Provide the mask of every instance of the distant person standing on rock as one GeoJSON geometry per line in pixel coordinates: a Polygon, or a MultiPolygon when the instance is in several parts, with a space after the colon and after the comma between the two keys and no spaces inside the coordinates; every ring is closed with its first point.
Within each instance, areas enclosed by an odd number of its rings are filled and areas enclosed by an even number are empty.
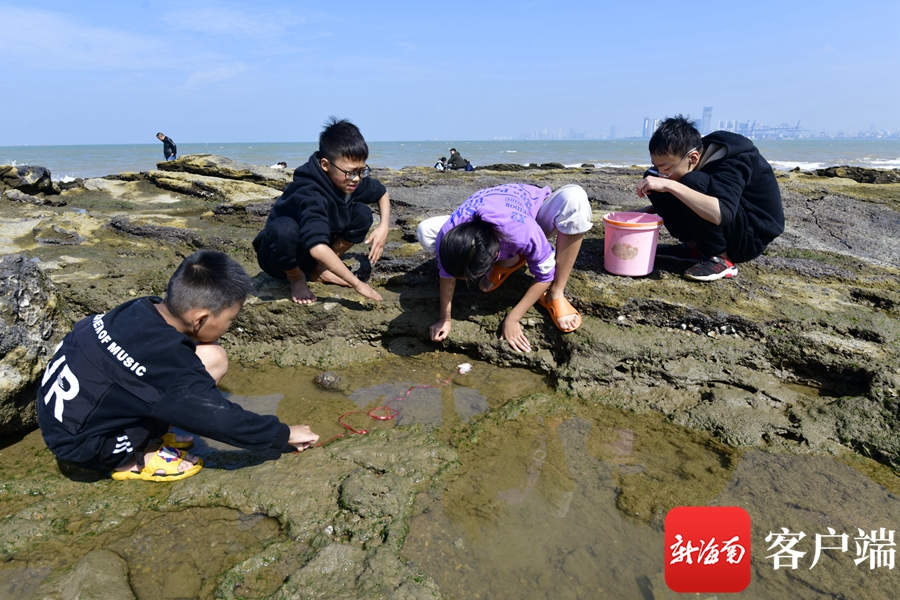
{"type": "Polygon", "coordinates": [[[177,148],[173,140],[161,132],[157,133],[157,139],[163,142],[164,148],[164,154],[166,161],[176,160],[177,156],[177,148]]]}
{"type": "Polygon", "coordinates": [[[451,148],[450,151],[451,155],[447,163],[446,168],[450,170],[454,170],[465,169],[468,162],[459,154],[455,148],[451,148]]]}

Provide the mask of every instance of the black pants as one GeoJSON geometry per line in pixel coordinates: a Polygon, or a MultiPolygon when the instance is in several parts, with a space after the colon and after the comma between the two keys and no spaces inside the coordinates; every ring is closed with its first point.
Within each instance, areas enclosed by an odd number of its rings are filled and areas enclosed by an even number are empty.
{"type": "MultiPolygon", "coordinates": [[[[274,278],[286,279],[285,272],[298,267],[308,276],[318,265],[317,261],[310,255],[309,250],[300,243],[300,226],[292,217],[278,217],[267,221],[265,228],[257,235],[253,242],[260,268],[274,278]]],[[[372,210],[365,204],[353,202],[350,207],[350,223],[342,231],[332,232],[331,242],[340,237],[353,244],[363,242],[373,222],[372,210]]]]}
{"type": "Polygon", "coordinates": [[[719,256],[727,252],[731,261],[736,263],[749,261],[761,255],[767,245],[757,234],[752,227],[744,210],[739,206],[731,222],[726,225],[716,225],[702,218],[675,196],[668,193],[651,192],[650,200],[659,215],[664,221],[664,225],[671,235],[683,242],[694,241],[697,245],[699,251],[705,256],[719,256]]]}
{"type": "Polygon", "coordinates": [[[143,453],[150,442],[160,438],[169,430],[169,425],[155,419],[145,418],[131,426],[116,433],[109,433],[98,449],[97,454],[92,460],[81,462],[73,462],[61,457],[57,457],[58,464],[64,475],[71,478],[85,475],[78,470],[96,471],[104,474],[125,464],[137,456],[143,457],[143,453]]]}

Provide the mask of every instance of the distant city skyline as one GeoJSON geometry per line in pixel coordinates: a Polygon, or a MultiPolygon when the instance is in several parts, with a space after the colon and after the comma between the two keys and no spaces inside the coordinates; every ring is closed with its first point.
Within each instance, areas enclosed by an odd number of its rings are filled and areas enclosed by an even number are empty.
{"type": "MultiPolygon", "coordinates": [[[[703,136],[714,131],[729,131],[741,134],[752,139],[900,139],[900,130],[892,130],[879,129],[873,123],[868,129],[850,132],[842,130],[814,130],[802,127],[802,119],[793,124],[785,122],[774,125],[769,125],[755,119],[714,119],[713,106],[704,106],[700,118],[693,117],[690,113],[683,115],[693,121],[703,136]]],[[[575,127],[563,128],[540,128],[514,136],[494,136],[493,140],[586,140],[650,138],[663,119],[674,115],[667,115],[663,118],[651,117],[644,117],[640,128],[629,134],[616,135],[616,126],[611,127],[610,135],[599,132],[585,132],[575,127]]]]}
{"type": "MultiPolygon", "coordinates": [[[[796,139],[800,138],[821,139],[861,138],[866,139],[900,139],[900,130],[894,131],[879,129],[873,124],[867,129],[854,132],[838,131],[822,129],[817,131],[800,126],[803,121],[799,118],[795,124],[782,122],[777,125],[769,125],[753,119],[742,120],[736,119],[725,119],[715,120],[713,114],[714,107],[708,106],[703,108],[701,119],[693,119],[702,136],[715,131],[728,131],[741,134],[752,139],[796,139]]],[[[641,138],[650,138],[662,119],[656,118],[644,117],[641,138]]],[[[683,115],[691,120],[691,114],[683,115]]]]}

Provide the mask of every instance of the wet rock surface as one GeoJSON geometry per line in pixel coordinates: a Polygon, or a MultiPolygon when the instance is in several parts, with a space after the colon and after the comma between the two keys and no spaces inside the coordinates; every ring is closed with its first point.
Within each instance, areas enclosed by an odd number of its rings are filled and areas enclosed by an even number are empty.
{"type": "Polygon", "coordinates": [[[36,426],[34,402],[38,381],[47,361],[52,355],[53,339],[65,331],[71,323],[64,312],[63,303],[55,288],[36,263],[21,254],[0,257],[0,436],[36,426]]]}
{"type": "Polygon", "coordinates": [[[337,374],[330,371],[324,371],[315,376],[315,382],[323,388],[326,389],[332,389],[340,385],[342,378],[337,374]]]}
{"type": "Polygon", "coordinates": [[[851,179],[859,183],[870,183],[874,184],[895,183],[900,183],[900,171],[847,166],[839,166],[822,169],[815,169],[814,174],[821,177],[837,177],[851,179]]]}
{"type": "Polygon", "coordinates": [[[292,170],[288,171],[273,169],[265,166],[251,165],[220,156],[209,154],[194,154],[185,156],[173,161],[164,161],[157,164],[157,168],[162,171],[190,173],[225,179],[239,180],[252,182],[267,186],[280,192],[292,179],[292,170]]]}
{"type": "Polygon", "coordinates": [[[55,193],[50,170],[41,166],[15,165],[0,165],[0,189],[14,189],[26,194],[47,193],[51,194],[55,193]]]}
{"type": "MultiPolygon", "coordinates": [[[[228,251],[253,275],[257,291],[223,340],[235,365],[268,360],[279,366],[307,365],[324,371],[376,361],[384,351],[405,355],[448,349],[502,365],[520,366],[547,374],[559,389],[582,401],[665,415],[671,422],[710,433],[728,446],[794,453],[837,452],[847,448],[896,468],[900,467],[900,183],[859,183],[848,178],[779,172],[788,229],[762,257],[740,266],[736,280],[702,284],[682,279],[683,265],[659,259],[652,274],[641,278],[616,277],[603,271],[603,214],[643,206],[633,191],[641,169],[541,168],[517,171],[436,172],[429,168],[374,171],[392,195],[391,230],[383,259],[371,266],[362,245],[345,254],[346,263],[385,297],[374,303],[342,287],[311,284],[320,301],[305,307],[290,302],[288,285],[259,272],[251,245],[286,175],[264,167],[235,166],[221,157],[186,157],[152,173],[86,180],[55,197],[68,203],[59,207],[5,201],[0,205],[1,247],[20,253],[56,286],[58,297],[40,304],[66,303],[72,319],[108,310],[130,297],[163,293],[169,277],[184,256],[199,247],[228,251]],[[428,327],[438,316],[437,264],[415,242],[415,227],[423,218],[448,213],[475,190],[509,181],[555,187],[571,182],[585,187],[594,210],[595,227],[586,237],[566,294],[583,315],[584,325],[573,334],[561,335],[540,307],[529,310],[522,323],[534,351],[518,354],[496,336],[500,322],[531,281],[521,270],[492,295],[457,287],[452,335],[441,345],[428,340],[428,327]]],[[[233,471],[210,469],[180,483],[113,497],[99,513],[86,510],[83,526],[97,532],[116,525],[119,514],[219,505],[277,518],[288,536],[227,570],[215,593],[227,598],[249,596],[256,574],[269,583],[277,572],[284,586],[255,590],[256,597],[438,597],[435,583],[398,558],[412,496],[454,463],[453,451],[427,434],[404,431],[343,441],[323,452],[287,456],[233,471]]],[[[88,507],[95,493],[110,499],[113,483],[76,484],[63,478],[33,431],[37,479],[17,467],[5,472],[0,494],[10,508],[0,527],[6,557],[23,556],[48,539],[64,545],[72,534],[53,514],[60,502],[88,507]]],[[[36,317],[28,336],[51,348],[68,329],[55,317],[36,317]]],[[[46,349],[22,352],[22,389],[35,384],[47,361],[46,349]]],[[[6,433],[30,427],[27,402],[7,406],[6,433]]]]}

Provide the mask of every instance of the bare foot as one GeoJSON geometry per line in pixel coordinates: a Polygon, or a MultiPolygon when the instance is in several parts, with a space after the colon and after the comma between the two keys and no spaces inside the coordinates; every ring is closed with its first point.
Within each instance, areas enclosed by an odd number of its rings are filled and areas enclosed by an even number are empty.
{"type": "MultiPolygon", "coordinates": [[[[581,325],[581,318],[580,314],[576,313],[575,314],[563,316],[557,320],[559,327],[566,330],[575,329],[581,325]]],[[[548,290],[546,297],[547,301],[552,301],[563,295],[562,293],[557,294],[553,294],[548,290]]]]}
{"type": "Polygon", "coordinates": [[[338,276],[333,273],[329,270],[326,269],[320,272],[314,272],[310,275],[309,280],[328,284],[332,284],[347,287],[353,287],[338,276]]]}
{"type": "Polygon", "coordinates": [[[290,282],[291,296],[292,301],[299,304],[310,304],[316,302],[317,298],[313,292],[310,289],[305,279],[290,282]]]}

